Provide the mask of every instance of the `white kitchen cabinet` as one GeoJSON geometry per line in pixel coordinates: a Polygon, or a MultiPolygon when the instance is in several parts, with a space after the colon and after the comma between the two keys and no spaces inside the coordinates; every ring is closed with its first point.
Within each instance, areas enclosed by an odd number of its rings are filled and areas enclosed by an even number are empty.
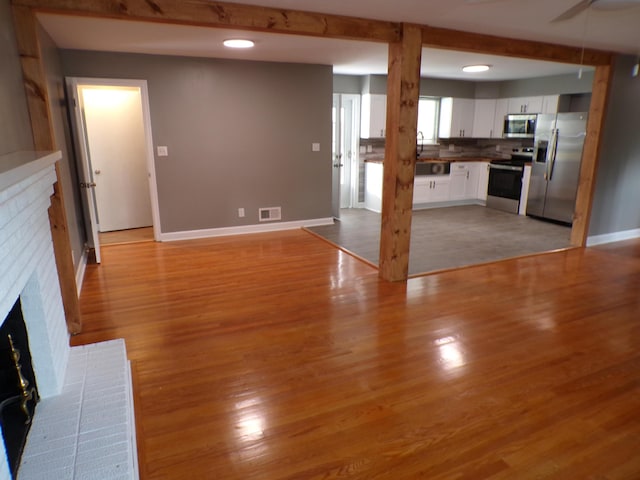
{"type": "Polygon", "coordinates": [[[441,98],[440,110],[439,137],[444,138],[451,138],[472,137],[473,130],[475,103],[475,99],[464,99],[448,97],[441,98]]]}
{"type": "Polygon", "coordinates": [[[476,199],[478,195],[478,185],[482,167],[482,163],[478,162],[455,162],[451,164],[450,185],[450,200],[454,201],[463,200],[476,199]]]}
{"type": "Polygon", "coordinates": [[[386,136],[386,110],[387,106],[386,95],[376,94],[363,94],[361,102],[361,138],[381,138],[386,136]]]}
{"type": "Polygon", "coordinates": [[[465,198],[466,185],[469,172],[469,168],[467,164],[462,162],[456,162],[451,164],[450,183],[450,200],[461,200],[465,198]]]}
{"type": "Polygon", "coordinates": [[[508,106],[509,100],[505,98],[496,100],[494,122],[492,132],[492,138],[502,138],[504,126],[504,117],[509,113],[508,106]]]}
{"type": "Polygon", "coordinates": [[[481,164],[477,162],[473,162],[468,167],[467,176],[467,180],[465,186],[464,199],[476,199],[478,194],[478,183],[480,175],[481,164]]]}
{"type": "Polygon", "coordinates": [[[560,95],[548,95],[543,97],[543,103],[542,108],[540,113],[547,114],[554,114],[558,112],[558,107],[560,95]]]}
{"type": "Polygon", "coordinates": [[[521,113],[538,113],[542,112],[543,104],[543,96],[533,96],[531,97],[518,97],[510,98],[508,102],[508,113],[514,114],[521,113]]]}
{"type": "Polygon", "coordinates": [[[473,128],[472,129],[472,136],[475,138],[494,138],[494,129],[497,99],[475,99],[473,128]]]}
{"type": "Polygon", "coordinates": [[[383,177],[383,164],[375,162],[365,162],[365,208],[377,212],[381,212],[383,177]]]}
{"type": "Polygon", "coordinates": [[[569,111],[570,105],[570,95],[559,95],[545,95],[543,98],[543,105],[541,113],[550,114],[555,114],[559,112],[565,112],[569,111]]]}
{"type": "Polygon", "coordinates": [[[478,166],[478,173],[477,192],[476,199],[486,203],[487,196],[489,175],[489,162],[480,162],[478,166]]]}
{"type": "Polygon", "coordinates": [[[428,176],[416,176],[414,180],[414,191],[413,202],[414,206],[420,204],[440,202],[445,202],[449,200],[450,194],[450,176],[444,175],[430,175],[428,176]]]}

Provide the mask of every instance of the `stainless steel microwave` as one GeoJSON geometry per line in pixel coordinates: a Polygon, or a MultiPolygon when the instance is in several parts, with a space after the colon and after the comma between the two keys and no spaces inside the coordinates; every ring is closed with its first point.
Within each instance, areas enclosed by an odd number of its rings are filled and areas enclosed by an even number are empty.
{"type": "Polygon", "coordinates": [[[537,115],[535,114],[507,114],[504,119],[503,138],[533,138],[535,134],[537,115]]]}

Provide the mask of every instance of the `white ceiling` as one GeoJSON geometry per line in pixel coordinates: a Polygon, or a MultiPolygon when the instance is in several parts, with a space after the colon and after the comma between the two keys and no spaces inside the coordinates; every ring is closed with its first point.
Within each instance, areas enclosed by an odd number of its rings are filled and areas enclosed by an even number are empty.
{"type": "MultiPolygon", "coordinates": [[[[589,10],[568,21],[549,23],[552,19],[575,4],[578,0],[484,0],[471,4],[464,0],[356,0],[324,0],[320,6],[313,0],[228,0],[232,3],[249,3],[257,5],[396,21],[406,21],[439,27],[576,46],[634,54],[640,54],[640,6],[618,11],[589,10]]],[[[378,43],[353,41],[151,23],[121,21],[109,19],[38,14],[42,24],[60,48],[244,59],[334,65],[334,73],[353,74],[387,74],[387,45],[378,43]],[[237,36],[256,40],[255,49],[241,51],[225,49],[221,44],[222,40],[237,36]]],[[[577,66],[451,51],[424,49],[422,75],[441,78],[461,78],[473,80],[500,80],[537,77],[576,72],[577,66]],[[463,65],[485,62],[494,66],[489,72],[470,76],[459,71],[463,65]]]]}

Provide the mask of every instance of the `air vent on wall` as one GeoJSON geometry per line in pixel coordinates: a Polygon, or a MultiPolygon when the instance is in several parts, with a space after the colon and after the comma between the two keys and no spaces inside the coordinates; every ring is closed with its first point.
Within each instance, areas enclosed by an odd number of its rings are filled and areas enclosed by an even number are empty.
{"type": "Polygon", "coordinates": [[[263,222],[264,221],[268,221],[281,220],[281,207],[271,207],[267,208],[259,208],[259,221],[263,222]]]}

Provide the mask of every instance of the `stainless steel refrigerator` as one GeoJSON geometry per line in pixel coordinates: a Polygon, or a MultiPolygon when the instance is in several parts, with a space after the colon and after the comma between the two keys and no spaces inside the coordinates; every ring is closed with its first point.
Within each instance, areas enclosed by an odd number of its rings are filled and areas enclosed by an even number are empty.
{"type": "Polygon", "coordinates": [[[553,220],[569,224],[573,221],[581,160],[586,130],[587,113],[538,114],[535,134],[533,159],[526,213],[530,215],[553,220]]]}

